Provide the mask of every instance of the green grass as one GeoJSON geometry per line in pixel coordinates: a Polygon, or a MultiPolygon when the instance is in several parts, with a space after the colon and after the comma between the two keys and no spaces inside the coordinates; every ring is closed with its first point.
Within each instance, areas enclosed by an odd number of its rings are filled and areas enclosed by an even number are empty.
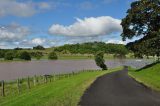
{"type": "Polygon", "coordinates": [[[156,64],[151,66],[144,69],[142,69],[139,71],[135,71],[134,69],[130,69],[129,74],[129,75],[139,82],[140,82],[149,87],[152,89],[159,91],[160,91],[160,63],[158,63],[156,64]]]}
{"type": "Polygon", "coordinates": [[[59,80],[54,80],[56,81],[45,84],[42,84],[35,87],[29,90],[27,90],[23,92],[20,94],[15,94],[11,96],[1,97],[0,100],[0,106],[77,106],[78,102],[79,102],[81,97],[86,89],[91,85],[96,78],[107,73],[113,72],[119,70],[123,68],[114,68],[116,69],[111,69],[107,71],[98,71],[86,72],[82,72],[76,75],[72,76],[68,78],[64,78],[59,80]]]}

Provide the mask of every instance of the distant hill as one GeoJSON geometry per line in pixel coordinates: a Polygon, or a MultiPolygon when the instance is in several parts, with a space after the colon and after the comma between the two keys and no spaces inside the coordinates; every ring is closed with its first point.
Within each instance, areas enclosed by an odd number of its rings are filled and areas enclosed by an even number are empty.
{"type": "Polygon", "coordinates": [[[115,54],[126,54],[128,53],[128,49],[124,46],[126,45],[120,44],[113,44],[111,43],[107,44],[103,42],[87,42],[89,43],[84,43],[78,44],[80,43],[74,44],[66,44],[62,46],[56,47],[53,49],[57,52],[75,53],[76,55],[76,53],[87,54],[85,53],[89,54],[93,54],[97,52],[98,51],[103,51],[104,53],[115,54]]]}

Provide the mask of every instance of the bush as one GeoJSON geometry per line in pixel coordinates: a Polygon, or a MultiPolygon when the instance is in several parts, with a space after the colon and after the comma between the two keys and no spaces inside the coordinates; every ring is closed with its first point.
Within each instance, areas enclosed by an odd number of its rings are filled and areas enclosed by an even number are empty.
{"type": "Polygon", "coordinates": [[[45,48],[43,46],[39,45],[32,48],[35,50],[45,50],[45,48]]]}
{"type": "Polygon", "coordinates": [[[30,55],[27,51],[22,51],[24,52],[20,52],[19,57],[20,59],[27,60],[31,60],[31,56],[30,55]]]}
{"type": "Polygon", "coordinates": [[[105,60],[103,59],[104,55],[104,53],[102,52],[98,52],[95,56],[95,61],[98,67],[99,66],[101,68],[103,69],[101,70],[107,70],[107,66],[105,64],[105,60]]]}
{"type": "Polygon", "coordinates": [[[48,58],[49,59],[54,60],[58,59],[58,58],[57,54],[53,51],[49,53],[48,58]]]}
{"type": "Polygon", "coordinates": [[[4,59],[7,60],[13,60],[14,56],[14,53],[11,51],[9,51],[5,53],[4,59]]]}
{"type": "Polygon", "coordinates": [[[33,57],[34,57],[38,60],[40,60],[43,55],[43,53],[41,52],[33,52],[31,53],[33,57]]]}
{"type": "Polygon", "coordinates": [[[4,58],[5,54],[5,51],[4,50],[0,50],[0,58],[4,58]]]}

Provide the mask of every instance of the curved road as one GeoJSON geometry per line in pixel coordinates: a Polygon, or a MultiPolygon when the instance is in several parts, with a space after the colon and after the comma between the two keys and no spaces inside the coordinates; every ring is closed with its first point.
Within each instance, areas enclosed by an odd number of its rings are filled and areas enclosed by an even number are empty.
{"type": "Polygon", "coordinates": [[[80,103],[78,104],[81,106],[160,106],[160,94],[156,92],[151,90],[140,84],[128,76],[127,71],[127,69],[124,69],[124,70],[116,72],[109,74],[107,74],[103,76],[98,78],[84,94],[81,99],[80,103]]]}

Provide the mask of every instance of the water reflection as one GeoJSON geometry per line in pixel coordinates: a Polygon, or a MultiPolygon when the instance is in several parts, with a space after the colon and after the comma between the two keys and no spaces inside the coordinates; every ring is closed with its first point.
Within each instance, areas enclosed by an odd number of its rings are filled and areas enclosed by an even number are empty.
{"type": "MultiPolygon", "coordinates": [[[[51,74],[66,73],[74,71],[84,70],[91,69],[99,69],[96,65],[94,61],[95,60],[62,60],[50,61],[46,60],[48,61],[40,61],[22,62],[14,62],[0,63],[0,80],[8,80],[20,78],[30,76],[38,75],[51,74]]],[[[152,62],[152,60],[126,60],[122,59],[124,60],[106,60],[106,63],[109,68],[111,68],[124,65],[131,66],[135,68],[140,68],[152,62]]]]}

